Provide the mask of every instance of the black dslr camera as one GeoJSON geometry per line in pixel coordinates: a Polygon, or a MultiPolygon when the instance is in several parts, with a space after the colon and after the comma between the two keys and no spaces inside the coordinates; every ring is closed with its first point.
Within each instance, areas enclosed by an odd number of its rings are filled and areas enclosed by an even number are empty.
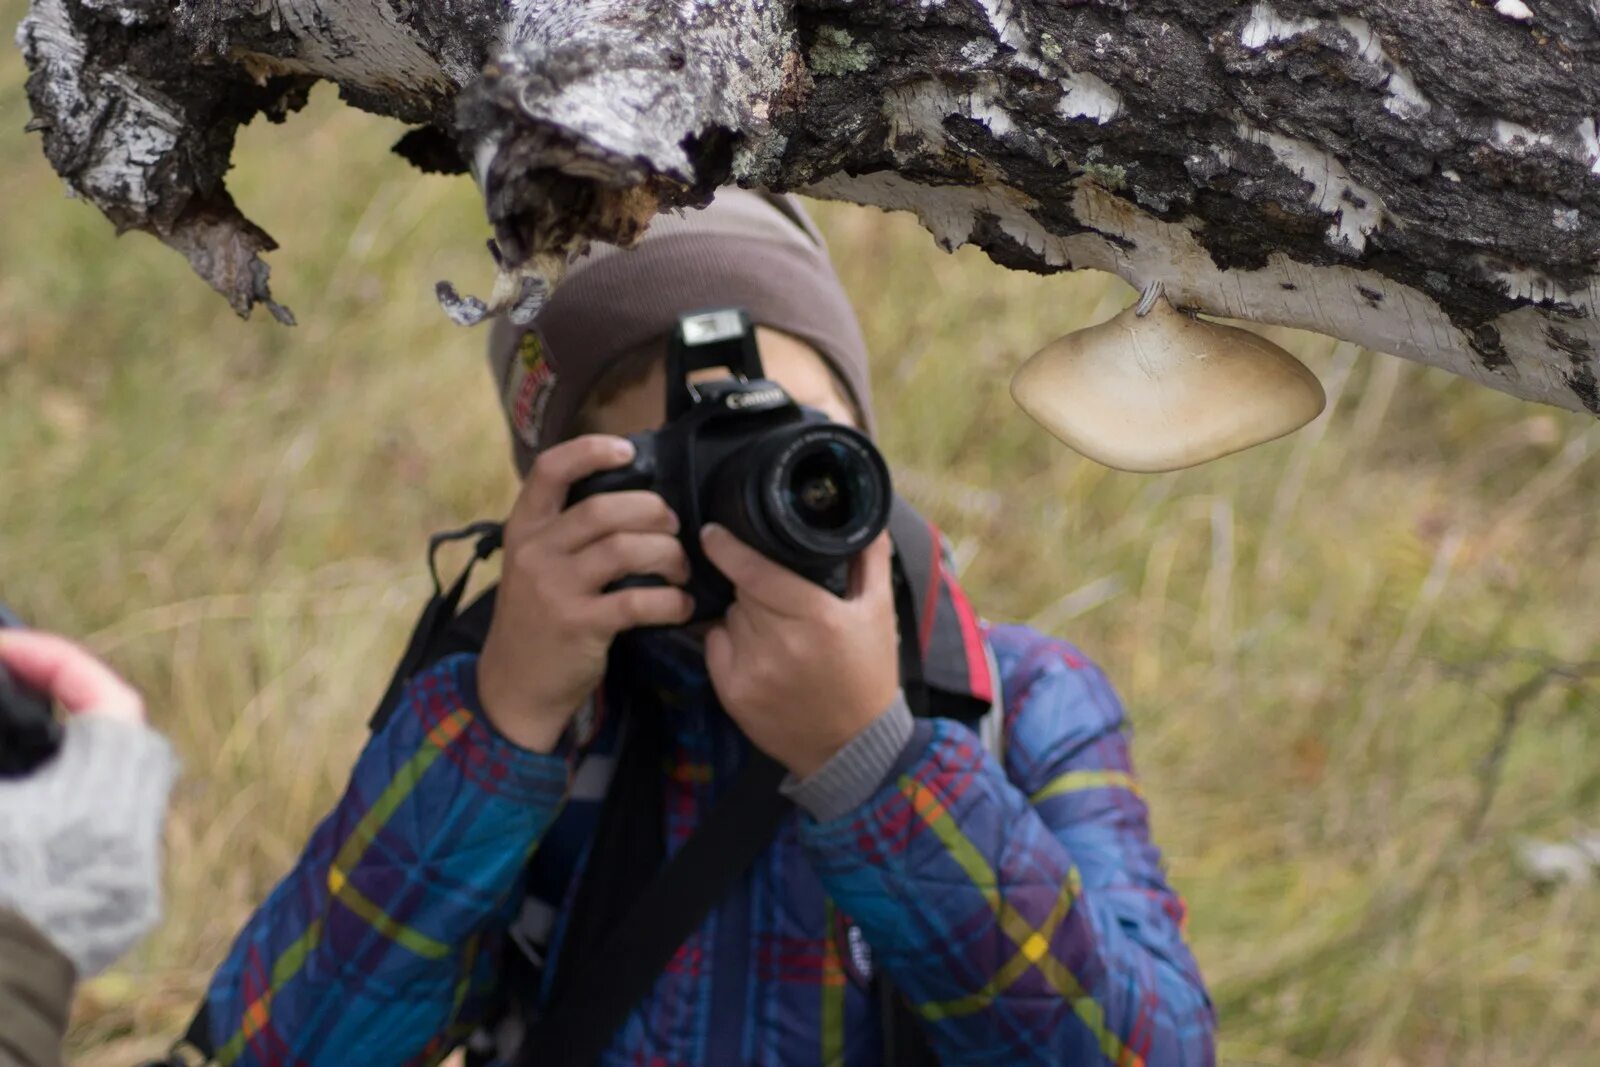
{"type": "MultiPolygon", "coordinates": [[[[865,434],[794,402],[778,384],[764,378],[754,330],[747,312],[729,307],[681,315],[668,349],[666,369],[666,424],[658,430],[629,436],[637,451],[630,465],[587,477],[572,487],[567,504],[607,491],[652,490],[662,495],[680,519],[680,537],[692,566],[687,590],[695,600],[694,622],[721,617],[733,599],[732,586],[701,552],[699,533],[704,523],[716,522],[765,555],[841,596],[846,592],[849,561],[875,539],[887,525],[893,492],[885,459],[865,434]],[[697,372],[726,368],[728,377],[690,380],[697,372]]],[[[616,585],[663,585],[659,576],[629,576],[616,585]]]]}
{"type": "MultiPolygon", "coordinates": [[[[63,729],[52,713],[49,700],[13,677],[4,666],[0,664],[0,777],[15,777],[29,773],[51,758],[61,746],[63,729]]],[[[0,628],[22,628],[21,621],[0,604],[0,628]]]]}

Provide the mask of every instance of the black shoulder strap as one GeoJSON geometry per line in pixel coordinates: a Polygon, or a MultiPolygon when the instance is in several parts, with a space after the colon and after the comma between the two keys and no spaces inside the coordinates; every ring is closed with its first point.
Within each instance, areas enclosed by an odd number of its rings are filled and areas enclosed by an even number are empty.
{"type": "Polygon", "coordinates": [[[785,772],[776,762],[757,751],[700,827],[637,896],[618,927],[597,954],[577,962],[577,970],[558,996],[529,1028],[513,1062],[515,1067],[593,1067],[633,1008],[647,993],[682,943],[693,933],[732,883],[744,873],[769,844],[792,805],[777,790],[785,772]]]}
{"type": "Polygon", "coordinates": [[[383,696],[369,721],[370,728],[375,731],[382,728],[398,704],[407,682],[420,669],[455,651],[471,651],[480,647],[492,614],[492,591],[479,599],[466,612],[458,616],[458,610],[476,564],[501,548],[503,525],[485,521],[433,535],[429,538],[428,565],[435,591],[419,617],[407,646],[383,696]],[[471,559],[448,590],[444,589],[438,575],[437,554],[441,546],[468,538],[476,538],[471,559]]]}

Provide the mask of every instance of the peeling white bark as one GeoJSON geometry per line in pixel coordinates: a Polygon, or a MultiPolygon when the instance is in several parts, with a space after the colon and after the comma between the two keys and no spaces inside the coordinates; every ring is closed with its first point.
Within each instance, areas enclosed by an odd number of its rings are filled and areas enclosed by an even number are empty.
{"type": "Polygon", "coordinates": [[[1597,134],[1597,121],[1593,118],[1586,118],[1580,121],[1576,131],[1580,147],[1581,159],[1590,166],[1590,172],[1600,177],[1600,134],[1597,134]]]}
{"type": "MultiPolygon", "coordinates": [[[[79,125],[78,137],[92,145],[83,167],[65,178],[73,193],[94,200],[116,200],[126,204],[134,222],[143,221],[160,207],[147,182],[152,170],[176,144],[184,122],[173,106],[126,74],[113,73],[102,80],[85,73],[85,49],[72,25],[63,0],[38,0],[17,31],[17,44],[28,58],[35,59],[48,70],[48,85],[55,110],[79,125]],[[115,95],[115,103],[108,99],[106,90],[115,95]]],[[[136,23],[139,12],[120,7],[111,13],[136,23]]]]}
{"type": "Polygon", "coordinates": [[[1072,73],[1061,79],[1063,93],[1057,105],[1057,113],[1066,118],[1086,118],[1101,124],[1108,123],[1122,112],[1122,96],[1112,87],[1092,74],[1084,73],[1072,73]]]}
{"type": "Polygon", "coordinates": [[[1534,17],[1533,11],[1521,0],[1497,0],[1494,6],[1496,12],[1506,18],[1525,22],[1532,21],[1534,17]]]}
{"type": "Polygon", "coordinates": [[[1402,118],[1415,118],[1426,114],[1433,106],[1417,85],[1410,72],[1390,55],[1370,23],[1360,16],[1344,15],[1332,20],[1284,17],[1269,4],[1259,2],[1253,5],[1249,19],[1240,32],[1241,43],[1247,48],[1260,49],[1292,40],[1326,26],[1335,25],[1350,35],[1362,60],[1381,69],[1385,76],[1384,85],[1388,95],[1386,109],[1402,118]]]}
{"type": "Polygon", "coordinates": [[[1353,37],[1363,60],[1380,68],[1388,74],[1384,84],[1388,95],[1386,109],[1401,118],[1415,118],[1426,114],[1432,106],[1408,71],[1389,55],[1378,36],[1366,19],[1356,16],[1340,16],[1337,24],[1353,37]]]}
{"type": "Polygon", "coordinates": [[[324,0],[264,0],[272,26],[293,36],[299,44],[295,56],[275,57],[273,62],[285,71],[315,75],[339,83],[379,91],[394,91],[409,94],[440,94],[468,83],[479,73],[474,67],[456,62],[447,66],[410,27],[398,18],[402,5],[382,0],[343,0],[335,6],[324,0]]]}
{"type": "Polygon", "coordinates": [[[1308,200],[1333,219],[1328,228],[1329,242],[1341,243],[1358,253],[1365,249],[1368,235],[1379,229],[1389,219],[1382,201],[1375,191],[1354,180],[1336,157],[1312,144],[1280,134],[1255,128],[1246,123],[1241,123],[1235,128],[1242,139],[1267,146],[1281,163],[1311,185],[1308,200]]]}
{"type": "Polygon", "coordinates": [[[574,139],[618,157],[636,157],[683,183],[693,182],[693,163],[682,143],[683,134],[719,127],[759,134],[767,127],[773,103],[787,76],[783,57],[794,49],[784,4],[752,0],[720,4],[705,0],[689,0],[671,5],[642,5],[630,0],[514,0],[501,47],[489,62],[505,71],[530,70],[517,99],[524,121],[568,131],[574,139]],[[700,92],[666,91],[671,80],[698,87],[700,92]]]}
{"type": "Polygon", "coordinates": [[[1319,24],[1318,20],[1306,18],[1288,18],[1281,15],[1269,4],[1257,2],[1252,7],[1250,16],[1241,31],[1241,41],[1246,48],[1257,49],[1286,40],[1315,29],[1319,24]]]}

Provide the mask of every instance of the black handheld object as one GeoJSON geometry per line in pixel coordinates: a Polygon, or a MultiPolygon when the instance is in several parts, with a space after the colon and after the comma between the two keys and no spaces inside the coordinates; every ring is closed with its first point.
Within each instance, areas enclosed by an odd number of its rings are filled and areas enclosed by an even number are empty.
{"type": "MultiPolygon", "coordinates": [[[[53,714],[48,698],[15,678],[4,666],[0,663],[0,777],[17,777],[31,772],[58,752],[62,739],[62,727],[53,714]]],[[[0,628],[23,628],[21,620],[0,604],[0,628]]]]}
{"type": "MultiPolygon", "coordinates": [[[[687,590],[696,602],[692,622],[721,617],[732,600],[732,586],[701,553],[700,530],[707,522],[718,522],[763,554],[840,595],[846,591],[849,561],[871,543],[887,525],[893,494],[886,462],[866,434],[799,405],[775,382],[765,379],[751,319],[741,308],[720,308],[681,315],[668,350],[666,373],[666,424],[657,430],[629,436],[637,451],[629,465],[587,477],[571,488],[568,506],[598,492],[653,489],[668,502],[680,519],[680,537],[692,566],[687,590]],[[694,381],[692,374],[726,367],[728,377],[694,381]]],[[[632,576],[618,585],[663,584],[657,576],[632,576]]]]}

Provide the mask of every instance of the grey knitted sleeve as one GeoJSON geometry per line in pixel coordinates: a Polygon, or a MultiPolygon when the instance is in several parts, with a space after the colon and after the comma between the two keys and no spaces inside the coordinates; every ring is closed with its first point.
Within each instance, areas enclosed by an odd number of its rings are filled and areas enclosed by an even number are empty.
{"type": "Polygon", "coordinates": [[[801,780],[788,774],[779,789],[820,822],[832,820],[861,804],[878,789],[903,752],[914,731],[914,720],[903,694],[899,693],[891,704],[874,721],[815,772],[801,780]]]}
{"type": "Polygon", "coordinates": [[[75,715],[66,723],[64,747],[52,761],[28,777],[0,781],[0,903],[26,918],[72,961],[81,979],[103,970],[155,924],[160,910],[160,841],[166,803],[176,766],[168,744],[148,727],[91,715],[75,715]]]}

